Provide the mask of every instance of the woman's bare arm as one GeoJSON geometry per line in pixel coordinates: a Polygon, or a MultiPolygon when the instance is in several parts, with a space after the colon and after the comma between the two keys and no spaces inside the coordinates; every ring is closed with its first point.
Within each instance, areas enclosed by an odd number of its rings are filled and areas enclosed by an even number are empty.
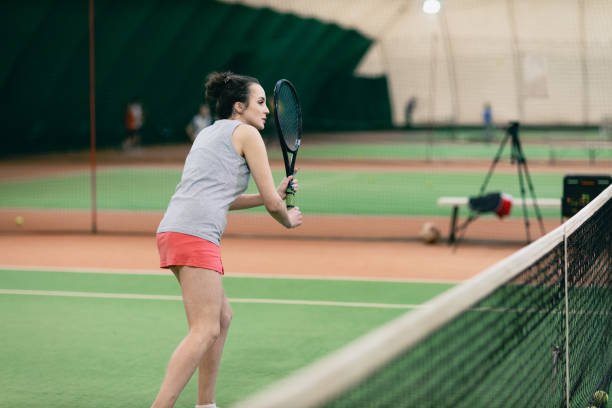
{"type": "MultiPolygon", "coordinates": [[[[302,217],[301,213],[297,207],[287,210],[286,206],[274,183],[265,145],[258,131],[254,127],[247,125],[242,125],[237,127],[234,132],[232,140],[238,154],[244,156],[249,166],[250,170],[259,192],[259,194],[250,194],[239,197],[232,205],[229,209],[237,209],[248,208],[260,205],[264,205],[269,214],[280,223],[289,229],[300,225],[302,221],[302,217]]],[[[284,189],[291,178],[285,178],[279,187],[279,189],[285,184],[284,189]]]]}

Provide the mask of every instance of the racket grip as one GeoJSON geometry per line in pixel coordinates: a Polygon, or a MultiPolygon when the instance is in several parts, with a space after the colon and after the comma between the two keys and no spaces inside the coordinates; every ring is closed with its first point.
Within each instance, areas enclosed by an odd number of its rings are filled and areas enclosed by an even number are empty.
{"type": "Polygon", "coordinates": [[[285,197],[287,209],[291,209],[291,208],[295,207],[295,191],[293,188],[292,184],[290,183],[286,191],[286,199],[285,197]]]}

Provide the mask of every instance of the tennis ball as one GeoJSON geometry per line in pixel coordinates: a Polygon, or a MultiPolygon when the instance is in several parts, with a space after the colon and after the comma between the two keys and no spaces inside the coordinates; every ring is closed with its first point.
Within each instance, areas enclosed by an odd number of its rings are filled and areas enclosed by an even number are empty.
{"type": "Polygon", "coordinates": [[[608,400],[608,395],[605,391],[599,390],[594,393],[593,399],[594,403],[600,406],[607,404],[608,400]]]}
{"type": "Polygon", "coordinates": [[[21,216],[17,216],[16,215],[15,220],[16,225],[20,226],[24,224],[24,218],[21,216]]]}
{"type": "Polygon", "coordinates": [[[436,225],[430,222],[426,222],[423,226],[421,230],[420,235],[424,242],[430,244],[436,243],[440,237],[440,231],[436,225]]]}

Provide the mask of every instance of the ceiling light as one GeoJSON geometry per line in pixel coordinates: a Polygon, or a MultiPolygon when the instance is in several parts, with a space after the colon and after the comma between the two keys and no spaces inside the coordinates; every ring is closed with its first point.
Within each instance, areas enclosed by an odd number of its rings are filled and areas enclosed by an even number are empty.
{"type": "Polygon", "coordinates": [[[439,0],[425,0],[423,3],[423,12],[427,13],[428,14],[436,14],[440,11],[441,5],[439,0]]]}

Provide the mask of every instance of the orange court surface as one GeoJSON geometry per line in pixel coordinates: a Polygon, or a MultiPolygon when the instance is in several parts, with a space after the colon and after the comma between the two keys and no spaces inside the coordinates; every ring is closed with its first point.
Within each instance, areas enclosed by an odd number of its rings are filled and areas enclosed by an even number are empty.
{"type": "MultiPolygon", "coordinates": [[[[521,246],[514,243],[489,245],[460,244],[456,250],[444,242],[428,245],[418,241],[385,241],[269,238],[246,238],[229,236],[222,240],[221,249],[226,275],[254,275],[395,280],[438,281],[460,281],[472,276],[517,250],[521,246]]],[[[133,234],[31,233],[0,233],[0,251],[3,255],[2,268],[57,269],[127,272],[132,273],[170,273],[158,268],[158,257],[154,235],[133,234]]]]}

